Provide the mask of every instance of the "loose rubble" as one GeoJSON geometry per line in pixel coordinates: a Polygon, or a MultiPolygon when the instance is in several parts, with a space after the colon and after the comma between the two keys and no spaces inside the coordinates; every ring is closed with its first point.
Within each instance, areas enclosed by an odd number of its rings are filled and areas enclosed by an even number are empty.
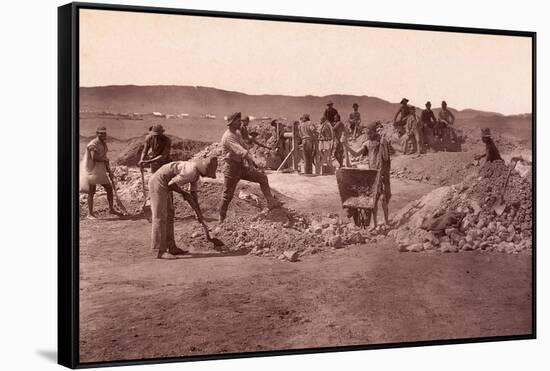
{"type": "Polygon", "coordinates": [[[497,215],[491,208],[500,199],[503,187],[511,168],[502,162],[485,163],[480,169],[462,182],[452,186],[438,188],[420,199],[412,202],[398,212],[394,217],[395,228],[388,235],[394,238],[398,244],[399,252],[427,252],[434,251],[449,253],[477,250],[481,251],[505,253],[530,253],[532,246],[532,185],[529,178],[524,178],[515,171],[511,172],[504,200],[506,207],[502,215],[497,215]],[[441,231],[426,230],[426,219],[443,215],[448,216],[458,215],[460,218],[449,218],[449,225],[441,231]]]}

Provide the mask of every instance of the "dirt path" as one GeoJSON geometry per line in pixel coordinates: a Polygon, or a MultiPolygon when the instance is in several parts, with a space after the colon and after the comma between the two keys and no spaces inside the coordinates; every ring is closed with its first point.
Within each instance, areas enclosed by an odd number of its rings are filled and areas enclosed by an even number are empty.
{"type": "MultiPolygon", "coordinates": [[[[436,254],[398,253],[391,238],[369,245],[358,245],[311,256],[294,264],[270,258],[249,256],[225,256],[218,254],[195,254],[173,261],[155,260],[149,246],[150,225],[145,219],[135,220],[119,220],[81,221],[80,309],[81,361],[112,360],[345,345],[519,334],[531,333],[531,256],[486,253],[436,254]]],[[[312,205],[312,200],[299,193],[300,176],[290,182],[287,178],[270,175],[270,181],[275,189],[293,194],[296,204],[312,205]]],[[[394,182],[394,206],[418,197],[419,184],[394,182]]],[[[322,211],[340,205],[337,198],[327,199],[326,192],[331,185],[326,179],[320,178],[309,194],[324,196],[315,207],[322,211]]],[[[176,234],[186,233],[196,221],[184,219],[177,222],[176,234]]]]}
{"type": "MultiPolygon", "coordinates": [[[[289,206],[302,210],[314,212],[334,212],[339,213],[342,209],[335,176],[321,176],[311,177],[295,174],[286,174],[274,172],[268,175],[270,186],[277,191],[292,199],[289,206]]],[[[391,186],[393,195],[390,204],[390,213],[398,210],[408,202],[418,198],[433,190],[435,186],[424,183],[406,180],[396,179],[392,179],[391,186]]]]}

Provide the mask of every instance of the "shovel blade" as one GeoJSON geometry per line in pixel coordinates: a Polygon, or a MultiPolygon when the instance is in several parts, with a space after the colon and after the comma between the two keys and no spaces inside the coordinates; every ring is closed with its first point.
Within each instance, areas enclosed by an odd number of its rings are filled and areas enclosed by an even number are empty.
{"type": "Polygon", "coordinates": [[[506,204],[502,202],[498,202],[497,204],[492,207],[493,211],[499,216],[501,216],[503,213],[506,207],[506,204]]]}

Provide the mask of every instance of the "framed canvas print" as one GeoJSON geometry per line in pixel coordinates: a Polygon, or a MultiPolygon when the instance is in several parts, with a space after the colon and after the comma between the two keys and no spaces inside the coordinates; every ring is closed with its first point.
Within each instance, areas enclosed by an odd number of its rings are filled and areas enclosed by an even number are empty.
{"type": "Polygon", "coordinates": [[[59,279],[59,363],[71,368],[321,352],[535,338],[535,122],[535,60],[536,36],[535,32],[450,27],[81,3],[72,3],[59,8],[59,279]]]}

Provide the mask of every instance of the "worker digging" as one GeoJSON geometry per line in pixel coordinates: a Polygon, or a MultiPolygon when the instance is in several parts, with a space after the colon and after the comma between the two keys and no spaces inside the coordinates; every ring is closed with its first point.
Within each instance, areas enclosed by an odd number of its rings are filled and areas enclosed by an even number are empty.
{"type": "MultiPolygon", "coordinates": [[[[152,215],[151,245],[158,258],[168,260],[189,254],[189,247],[197,246],[222,248],[227,250],[246,249],[256,255],[286,257],[288,241],[301,240],[302,247],[297,250],[300,255],[312,250],[367,241],[381,232],[385,234],[400,224],[388,213],[392,196],[392,170],[391,161],[400,145],[405,156],[425,154],[427,149],[436,150],[445,136],[451,138],[455,117],[444,103],[437,119],[428,101],[419,117],[407,98],[403,98],[393,121],[385,122],[378,120],[365,124],[358,111],[359,105],[355,103],[346,127],[331,100],[319,122],[312,122],[310,114],[305,113],[292,123],[279,119],[251,126],[252,118],[236,112],[227,116],[226,122],[227,128],[220,141],[198,152],[191,161],[171,161],[171,141],[161,124],[152,125],[144,141],[137,164],[141,174],[134,178],[141,185],[131,194],[142,196],[143,204],[137,210],[144,212],[149,201],[152,215]],[[301,173],[311,177],[335,175],[335,182],[343,214],[351,223],[340,217],[327,225],[334,226],[329,233],[316,234],[318,218],[296,210],[282,207],[282,201],[275,197],[269,181],[271,170],[301,173]],[[198,231],[176,238],[174,228],[176,208],[191,207],[205,238],[201,240],[196,238],[198,231]],[[217,211],[220,224],[213,229],[209,228],[202,213],[198,194],[201,188],[218,194],[219,200],[217,206],[211,197],[205,199],[208,211],[217,211]],[[271,243],[253,230],[264,231],[276,225],[261,227],[257,223],[269,223],[275,220],[283,227],[278,237],[285,235],[280,244],[271,243]],[[231,212],[231,204],[241,179],[259,185],[263,200],[253,193],[239,191],[238,210],[231,212]],[[199,177],[215,179],[216,169],[222,173],[223,186],[208,182],[199,184],[199,177]],[[256,214],[243,214],[242,207],[248,203],[256,208],[256,214]],[[238,232],[240,224],[257,226],[247,232],[238,232]],[[379,205],[383,213],[383,224],[378,223],[379,205]],[[183,196],[184,203],[174,199],[174,193],[183,196]],[[288,226],[301,233],[300,237],[289,231],[288,226]],[[335,243],[331,240],[339,236],[341,242],[335,243]]],[[[110,213],[119,216],[123,215],[115,206],[115,177],[109,166],[105,128],[98,128],[96,137],[88,146],[83,162],[86,172],[84,178],[90,185],[88,192],[89,218],[96,218],[93,208],[95,184],[102,184],[106,190],[110,213]]],[[[478,160],[485,158],[487,163],[503,161],[489,128],[481,128],[481,140],[486,146],[485,153],[474,156],[478,160]]],[[[498,215],[502,215],[507,207],[505,196],[499,196],[493,208],[498,215]]],[[[120,178],[122,194],[127,195],[125,184],[120,178]]],[[[460,220],[466,215],[458,213],[460,220]]]]}

